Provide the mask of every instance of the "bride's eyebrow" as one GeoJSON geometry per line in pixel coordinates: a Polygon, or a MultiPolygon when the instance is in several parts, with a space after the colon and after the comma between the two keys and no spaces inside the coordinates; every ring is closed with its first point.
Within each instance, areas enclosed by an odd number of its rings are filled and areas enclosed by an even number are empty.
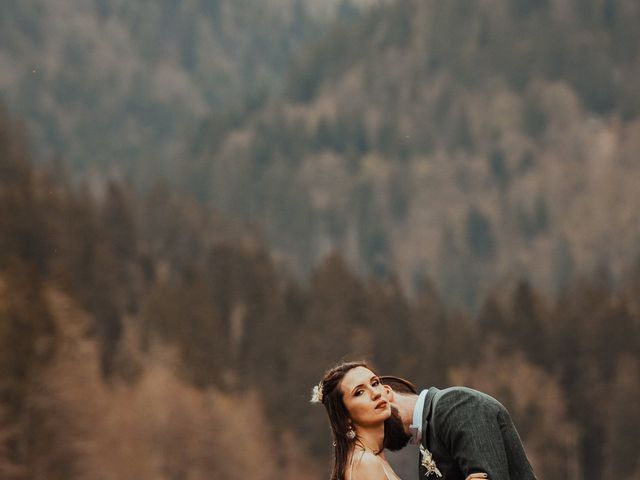
{"type": "MultiPolygon", "coordinates": [[[[360,384],[358,385],[352,389],[351,394],[352,394],[358,389],[364,387],[364,384],[360,384]]],[[[370,383],[375,380],[379,380],[377,376],[375,374],[374,377],[373,375],[369,381],[370,383]]]]}
{"type": "Polygon", "coordinates": [[[365,386],[363,385],[365,384],[360,384],[356,386],[352,389],[351,394],[355,393],[357,390],[365,386]]]}

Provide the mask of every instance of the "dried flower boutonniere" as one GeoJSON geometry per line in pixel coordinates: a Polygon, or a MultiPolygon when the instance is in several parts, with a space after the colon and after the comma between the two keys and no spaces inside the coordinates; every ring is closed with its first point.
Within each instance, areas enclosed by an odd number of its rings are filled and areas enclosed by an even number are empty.
{"type": "Polygon", "coordinates": [[[432,453],[427,449],[424,446],[420,445],[420,452],[422,456],[421,465],[426,468],[426,476],[432,475],[432,474],[441,479],[442,475],[437,467],[436,463],[433,459],[432,453]]]}

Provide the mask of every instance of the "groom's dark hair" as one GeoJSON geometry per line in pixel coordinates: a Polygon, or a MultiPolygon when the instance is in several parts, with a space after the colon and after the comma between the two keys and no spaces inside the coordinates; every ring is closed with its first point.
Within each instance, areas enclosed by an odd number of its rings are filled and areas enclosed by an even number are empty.
{"type": "Polygon", "coordinates": [[[392,388],[394,392],[404,394],[413,394],[417,395],[417,388],[409,381],[400,377],[390,376],[380,376],[379,378],[382,384],[386,385],[392,388]]]}

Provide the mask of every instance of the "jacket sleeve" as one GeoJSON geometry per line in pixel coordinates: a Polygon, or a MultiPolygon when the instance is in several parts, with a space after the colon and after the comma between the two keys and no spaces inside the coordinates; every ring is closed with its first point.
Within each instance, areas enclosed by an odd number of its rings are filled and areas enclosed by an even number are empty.
{"type": "Polygon", "coordinates": [[[444,389],[435,407],[434,424],[436,435],[451,455],[465,477],[472,473],[481,472],[487,473],[490,480],[509,480],[509,472],[508,461],[498,417],[502,411],[506,412],[503,406],[493,398],[475,391],[463,388],[444,389]]]}

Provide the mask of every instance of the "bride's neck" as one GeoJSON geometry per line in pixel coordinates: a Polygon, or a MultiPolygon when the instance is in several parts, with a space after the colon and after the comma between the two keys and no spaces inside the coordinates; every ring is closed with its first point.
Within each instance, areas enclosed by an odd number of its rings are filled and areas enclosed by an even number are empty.
{"type": "Polygon", "coordinates": [[[374,453],[378,454],[383,451],[384,435],[384,423],[378,426],[365,428],[358,428],[357,433],[358,437],[357,444],[374,453]]]}

